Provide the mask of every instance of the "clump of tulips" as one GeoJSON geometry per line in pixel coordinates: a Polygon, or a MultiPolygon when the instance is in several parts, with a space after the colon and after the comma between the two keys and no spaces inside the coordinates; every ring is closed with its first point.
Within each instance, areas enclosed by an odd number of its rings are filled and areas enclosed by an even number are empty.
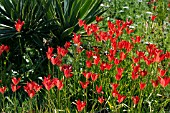
{"type": "MultiPolygon", "coordinates": [[[[62,109],[68,108],[71,112],[75,108],[78,112],[85,111],[92,111],[92,112],[107,108],[115,112],[130,111],[139,112],[143,112],[143,110],[150,110],[150,113],[157,109],[152,105],[146,103],[151,101],[158,102],[166,101],[166,99],[170,97],[165,96],[167,86],[170,82],[169,71],[170,52],[159,49],[156,44],[146,44],[142,41],[146,37],[135,35],[135,29],[130,28],[134,21],[126,19],[126,21],[120,20],[116,20],[113,22],[109,20],[107,23],[107,29],[100,27],[100,22],[104,19],[100,17],[96,17],[96,23],[94,23],[87,25],[85,21],[80,19],[78,23],[80,27],[82,27],[87,35],[73,33],[73,37],[71,42],[66,42],[63,47],[58,46],[55,48],[49,46],[46,55],[49,62],[49,74],[42,79],[42,86],[33,81],[27,82],[24,88],[30,98],[34,98],[35,94],[44,89],[54,94],[53,89],[56,85],[57,89],[56,98],[57,102],[61,102],[65,105],[62,109]],[[164,100],[156,95],[158,94],[164,96],[164,100]]],[[[11,86],[12,91],[14,92],[22,86],[17,86],[17,85],[21,78],[12,78],[13,83],[11,86]]],[[[3,95],[7,87],[1,87],[0,91],[3,95]]]]}

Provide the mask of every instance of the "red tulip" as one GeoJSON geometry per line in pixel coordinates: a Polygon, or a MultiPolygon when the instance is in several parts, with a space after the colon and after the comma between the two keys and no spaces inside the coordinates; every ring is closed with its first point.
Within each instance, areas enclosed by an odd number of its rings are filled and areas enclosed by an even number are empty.
{"type": "Polygon", "coordinates": [[[134,58],[136,57],[132,57],[133,63],[138,63],[140,59],[139,57],[134,58]]]}
{"type": "MultiPolygon", "coordinates": [[[[43,87],[39,85],[35,82],[33,81],[31,82],[27,82],[26,86],[24,86],[25,93],[26,91],[28,95],[30,98],[33,98],[36,92],[37,92],[43,87]]],[[[45,79],[50,79],[50,74],[49,76],[45,79]]]]}
{"type": "Polygon", "coordinates": [[[166,87],[170,82],[170,78],[168,77],[161,78],[159,75],[158,78],[159,82],[162,87],[166,87]]]}
{"type": "Polygon", "coordinates": [[[155,49],[154,57],[153,61],[155,62],[159,62],[158,63],[165,59],[166,55],[167,54],[161,54],[162,51],[160,50],[161,51],[156,51],[155,49]]]}
{"type": "Polygon", "coordinates": [[[167,71],[168,70],[165,70],[158,68],[159,74],[161,76],[165,76],[165,75],[167,71]]]}
{"type": "Polygon", "coordinates": [[[106,41],[109,39],[108,34],[107,32],[101,31],[100,30],[99,35],[100,39],[105,42],[106,41]]]}
{"type": "Polygon", "coordinates": [[[138,96],[133,96],[132,98],[133,102],[135,105],[138,104],[138,103],[140,99],[138,96]]]}
{"type": "Polygon", "coordinates": [[[53,57],[53,53],[52,55],[54,48],[50,47],[48,47],[48,51],[46,53],[47,58],[50,59],[53,57]]]}
{"type": "Polygon", "coordinates": [[[106,63],[105,69],[107,70],[111,70],[112,66],[112,64],[110,64],[106,63]]]}
{"type": "Polygon", "coordinates": [[[111,56],[115,56],[117,50],[115,49],[110,49],[109,52],[111,56]]]}
{"type": "Polygon", "coordinates": [[[130,33],[134,32],[134,30],[127,28],[126,29],[127,34],[132,34],[130,33]]]}
{"type": "Polygon", "coordinates": [[[167,50],[165,58],[166,57],[168,59],[170,59],[170,51],[169,53],[167,50]]]}
{"type": "Polygon", "coordinates": [[[124,102],[123,101],[126,97],[126,96],[118,94],[118,103],[124,102]]]}
{"type": "Polygon", "coordinates": [[[6,47],[3,43],[0,47],[0,56],[4,51],[9,52],[10,47],[6,45],[6,47]]]}
{"type": "Polygon", "coordinates": [[[93,32],[91,28],[91,25],[88,25],[84,24],[84,28],[88,36],[90,36],[92,33],[93,32]]]}
{"type": "Polygon", "coordinates": [[[143,58],[145,55],[146,54],[142,51],[136,51],[136,55],[137,54],[139,58],[143,58]]]}
{"type": "Polygon", "coordinates": [[[91,58],[93,54],[94,53],[90,50],[91,51],[86,51],[86,54],[87,58],[91,58]]]}
{"type": "Polygon", "coordinates": [[[94,33],[94,36],[96,40],[96,42],[100,42],[101,40],[98,34],[96,33],[94,33]]]}
{"type": "Polygon", "coordinates": [[[79,27],[81,27],[85,24],[85,20],[78,19],[80,20],[78,21],[79,27]]]}
{"type": "Polygon", "coordinates": [[[63,80],[60,80],[57,78],[53,78],[54,83],[60,91],[61,89],[62,91],[63,85],[64,87],[63,80]]]}
{"type": "Polygon", "coordinates": [[[121,61],[125,59],[126,58],[126,54],[124,52],[120,52],[120,59],[121,61]]]}
{"type": "Polygon", "coordinates": [[[41,88],[42,90],[42,85],[40,85],[36,83],[35,85],[34,83],[34,89],[36,92],[40,91],[41,88]]]}
{"type": "Polygon", "coordinates": [[[119,93],[118,92],[115,88],[113,91],[112,89],[112,95],[113,97],[117,97],[119,93]]]}
{"type": "Polygon", "coordinates": [[[126,20],[126,25],[129,26],[134,22],[131,20],[129,21],[127,18],[126,20]]]}
{"type": "Polygon", "coordinates": [[[159,83],[159,80],[154,80],[156,81],[152,80],[151,81],[152,85],[155,89],[158,85],[159,83]]]}
{"type": "Polygon", "coordinates": [[[13,92],[17,92],[15,91],[17,90],[22,86],[17,86],[13,84],[11,84],[11,88],[13,92]]]}
{"type": "Polygon", "coordinates": [[[4,51],[9,52],[10,47],[6,45],[5,47],[4,45],[4,51]]]}
{"type": "Polygon", "coordinates": [[[48,45],[48,51],[46,51],[50,54],[52,54],[54,49],[53,47],[49,47],[48,45]]]}
{"type": "Polygon", "coordinates": [[[96,81],[99,75],[95,73],[94,72],[91,76],[92,81],[96,81]]]}
{"type": "Polygon", "coordinates": [[[35,96],[35,91],[33,90],[28,90],[28,92],[27,92],[29,97],[32,98],[35,96]]]}
{"type": "Polygon", "coordinates": [[[73,32],[74,36],[72,39],[74,43],[75,44],[81,45],[80,44],[82,43],[80,41],[81,35],[77,35],[74,33],[73,32]]]}
{"type": "Polygon", "coordinates": [[[122,68],[117,68],[117,74],[121,75],[123,73],[124,69],[122,68]]]}
{"type": "Polygon", "coordinates": [[[131,39],[133,43],[140,43],[141,39],[141,37],[140,36],[136,36],[136,39],[135,39],[132,37],[131,39]]]}
{"type": "Polygon", "coordinates": [[[142,90],[146,87],[146,83],[144,83],[140,82],[140,89],[142,90]]]}
{"type": "Polygon", "coordinates": [[[86,60],[86,67],[89,68],[92,66],[92,62],[90,60],[86,60]]]}
{"type": "Polygon", "coordinates": [[[21,31],[23,24],[24,26],[24,21],[21,22],[21,20],[19,18],[17,22],[15,22],[15,28],[19,33],[21,31]]]}
{"type": "Polygon", "coordinates": [[[116,66],[117,65],[122,61],[116,58],[114,58],[114,62],[116,66]]]}
{"type": "Polygon", "coordinates": [[[90,72],[86,73],[88,72],[84,72],[82,73],[86,79],[89,79],[91,77],[92,73],[90,72]]]}
{"type": "Polygon", "coordinates": [[[122,77],[122,75],[120,74],[116,74],[115,78],[118,82],[122,77]]]}
{"type": "Polygon", "coordinates": [[[94,51],[97,55],[100,51],[100,49],[98,47],[94,46],[93,47],[94,51]]]}
{"type": "Polygon", "coordinates": [[[148,59],[144,58],[145,63],[149,66],[152,62],[153,64],[153,60],[150,60],[147,58],[148,59]]]}
{"type": "Polygon", "coordinates": [[[139,76],[139,75],[133,72],[132,73],[132,80],[136,80],[139,76]]]}
{"type": "Polygon", "coordinates": [[[140,70],[140,74],[143,78],[144,77],[147,75],[147,71],[145,70],[141,71],[140,70]]]}
{"type": "Polygon", "coordinates": [[[63,58],[68,52],[68,50],[62,47],[58,46],[57,49],[57,54],[62,56],[63,58]]]}
{"type": "Polygon", "coordinates": [[[116,53],[117,49],[117,45],[116,38],[113,39],[112,37],[111,41],[113,41],[111,44],[112,49],[111,49],[114,53],[109,52],[113,55],[116,53]]]}
{"type": "Polygon", "coordinates": [[[114,55],[108,54],[107,53],[107,57],[109,61],[113,61],[114,59],[114,55]]]}
{"type": "Polygon", "coordinates": [[[103,20],[103,18],[101,17],[96,16],[96,22],[99,22],[103,20]]]}
{"type": "Polygon", "coordinates": [[[13,77],[12,80],[13,84],[16,85],[20,82],[21,78],[18,78],[18,79],[15,77],[13,77]]]}
{"type": "Polygon", "coordinates": [[[96,33],[99,29],[100,28],[96,25],[98,24],[91,24],[91,28],[93,33],[96,33]]]}
{"type": "Polygon", "coordinates": [[[113,32],[116,31],[115,27],[115,23],[114,25],[109,19],[108,24],[108,26],[109,30],[113,32]]]}
{"type": "Polygon", "coordinates": [[[70,47],[71,43],[70,42],[66,42],[64,45],[64,48],[67,49],[70,47]]]}
{"type": "Polygon", "coordinates": [[[124,21],[118,20],[116,20],[116,24],[118,28],[120,28],[120,24],[124,21]]]}
{"type": "Polygon", "coordinates": [[[153,21],[154,21],[157,16],[153,15],[151,17],[152,22],[153,21]]]}
{"type": "Polygon", "coordinates": [[[106,63],[104,62],[102,62],[100,66],[100,70],[103,71],[104,71],[104,70],[106,67],[106,63]]]}
{"type": "Polygon", "coordinates": [[[118,85],[119,84],[113,83],[111,83],[112,89],[115,90],[117,89],[118,85]]]}
{"type": "Polygon", "coordinates": [[[102,91],[102,86],[98,87],[96,84],[96,90],[99,95],[102,91]]]}
{"type": "Polygon", "coordinates": [[[53,58],[55,57],[53,57],[50,59],[52,64],[55,65],[59,66],[62,62],[62,59],[61,59],[57,57],[53,58]]]}
{"type": "Polygon", "coordinates": [[[74,75],[71,73],[73,71],[69,69],[64,69],[64,75],[66,78],[70,78],[74,75]]]}
{"type": "Polygon", "coordinates": [[[80,100],[79,98],[76,102],[77,110],[81,112],[84,108],[86,106],[86,102],[80,101],[80,100]]]}
{"type": "Polygon", "coordinates": [[[139,64],[135,66],[133,65],[132,64],[133,70],[133,72],[136,73],[140,70],[140,65],[139,64]]]}
{"type": "Polygon", "coordinates": [[[90,82],[88,81],[84,82],[80,81],[80,85],[81,85],[83,89],[86,89],[90,82]]]}
{"type": "Polygon", "coordinates": [[[101,105],[105,100],[104,97],[102,96],[103,97],[98,97],[98,101],[101,105]]]}
{"type": "Polygon", "coordinates": [[[94,62],[95,66],[96,64],[97,66],[100,61],[100,56],[93,56],[94,60],[93,64],[94,62]]]}
{"type": "Polygon", "coordinates": [[[49,90],[55,86],[54,82],[49,78],[52,76],[48,75],[48,77],[45,77],[44,75],[44,79],[42,83],[45,87],[48,91],[49,90]]]}
{"type": "Polygon", "coordinates": [[[4,92],[5,92],[7,87],[5,86],[6,87],[1,87],[0,89],[0,93],[4,94],[4,92]]]}

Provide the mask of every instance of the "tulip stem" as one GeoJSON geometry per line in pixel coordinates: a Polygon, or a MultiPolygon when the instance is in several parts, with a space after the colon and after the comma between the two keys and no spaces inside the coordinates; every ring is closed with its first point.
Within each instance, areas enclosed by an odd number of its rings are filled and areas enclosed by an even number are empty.
{"type": "Polygon", "coordinates": [[[32,98],[30,98],[29,101],[29,106],[30,112],[28,113],[32,113],[32,98]]]}
{"type": "MultiPolygon", "coordinates": [[[[87,92],[87,88],[85,89],[86,99],[86,107],[87,105],[87,99],[88,101],[87,92]]],[[[84,112],[86,113],[86,108],[84,112]]]]}
{"type": "Polygon", "coordinates": [[[15,113],[17,112],[16,109],[16,103],[17,105],[16,100],[16,91],[15,93],[15,98],[14,109],[15,113]]]}
{"type": "Polygon", "coordinates": [[[4,94],[1,95],[3,95],[2,98],[2,102],[3,100],[2,105],[2,112],[6,111],[4,110],[5,108],[4,104],[5,106],[4,102],[5,98],[4,99],[4,94]]]}
{"type": "Polygon", "coordinates": [[[49,75],[51,70],[50,67],[50,60],[48,60],[48,69],[49,75]]]}

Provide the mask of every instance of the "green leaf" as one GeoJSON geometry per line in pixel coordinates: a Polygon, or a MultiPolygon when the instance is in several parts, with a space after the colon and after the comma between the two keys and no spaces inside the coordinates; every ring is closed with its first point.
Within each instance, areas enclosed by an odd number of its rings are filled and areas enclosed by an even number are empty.
{"type": "Polygon", "coordinates": [[[70,18],[69,23],[70,21],[71,25],[76,24],[79,18],[77,18],[78,14],[79,14],[80,8],[82,4],[81,5],[82,1],[80,0],[78,2],[74,2],[72,5],[71,9],[69,10],[71,11],[70,14],[70,18]]]}
{"type": "Polygon", "coordinates": [[[63,26],[65,24],[65,20],[63,12],[62,6],[60,2],[60,0],[56,0],[56,6],[55,10],[59,16],[60,20],[63,26]]]}
{"type": "Polygon", "coordinates": [[[73,32],[74,28],[74,27],[75,26],[71,27],[65,30],[61,35],[62,38],[64,38],[71,34],[73,32]]]}
{"type": "Polygon", "coordinates": [[[86,13],[90,8],[92,4],[92,1],[90,0],[86,0],[86,1],[82,6],[79,13],[79,18],[82,19],[83,19],[84,16],[86,16],[86,13]]]}

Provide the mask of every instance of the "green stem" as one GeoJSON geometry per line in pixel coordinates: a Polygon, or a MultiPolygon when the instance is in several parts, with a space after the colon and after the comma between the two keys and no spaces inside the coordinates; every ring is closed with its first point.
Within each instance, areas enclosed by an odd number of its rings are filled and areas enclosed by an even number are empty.
{"type": "Polygon", "coordinates": [[[15,94],[15,98],[14,109],[15,113],[16,113],[16,104],[17,106],[16,99],[16,91],[15,94]]]}
{"type": "Polygon", "coordinates": [[[48,60],[48,69],[49,75],[51,71],[50,64],[50,60],[48,60]]]}
{"type": "Polygon", "coordinates": [[[3,95],[2,98],[2,102],[3,100],[2,105],[2,112],[6,111],[5,110],[5,106],[4,99],[5,101],[4,94],[1,95],[3,95]]]}
{"type": "Polygon", "coordinates": [[[138,112],[141,112],[142,104],[143,100],[142,95],[143,97],[142,90],[140,93],[140,101],[138,105],[138,112]]]}
{"type": "Polygon", "coordinates": [[[66,105],[65,107],[66,109],[68,104],[67,97],[67,86],[66,88],[67,82],[67,77],[65,80],[65,89],[64,94],[66,102],[65,105],[66,105]]]}
{"type": "Polygon", "coordinates": [[[29,106],[30,112],[28,113],[32,113],[32,99],[29,99],[29,106]]]}
{"type": "MultiPolygon", "coordinates": [[[[88,97],[87,96],[87,88],[85,89],[86,99],[86,104],[87,104],[88,97]]],[[[86,109],[85,108],[85,113],[86,113],[86,109]]],[[[87,106],[88,105],[86,105],[86,106],[87,106]]]]}

